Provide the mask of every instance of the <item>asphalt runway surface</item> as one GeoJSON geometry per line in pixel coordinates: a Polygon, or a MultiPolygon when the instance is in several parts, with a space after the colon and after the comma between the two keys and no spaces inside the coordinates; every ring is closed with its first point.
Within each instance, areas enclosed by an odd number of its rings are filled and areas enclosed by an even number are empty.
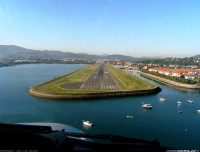
{"type": "Polygon", "coordinates": [[[98,90],[122,90],[115,80],[114,79],[105,65],[106,64],[100,64],[93,72],[85,82],[81,85],[79,89],[98,90]]]}

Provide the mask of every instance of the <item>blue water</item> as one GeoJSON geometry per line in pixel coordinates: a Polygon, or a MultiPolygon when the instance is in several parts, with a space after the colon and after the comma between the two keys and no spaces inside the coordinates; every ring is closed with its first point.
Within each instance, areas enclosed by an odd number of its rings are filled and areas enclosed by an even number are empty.
{"type": "Polygon", "coordinates": [[[52,122],[68,124],[81,130],[87,133],[98,133],[119,135],[149,140],[153,140],[156,138],[161,144],[161,145],[179,149],[200,149],[200,131],[199,127],[200,123],[200,115],[195,111],[200,108],[200,100],[199,91],[186,90],[182,90],[164,85],[148,79],[150,81],[158,85],[162,88],[161,92],[155,95],[129,97],[113,98],[89,100],[58,100],[44,99],[31,96],[26,91],[32,86],[42,82],[56,77],[85,67],[87,65],[69,64],[33,64],[31,65],[23,65],[8,67],[0,67],[0,121],[6,123],[35,122],[52,122]],[[82,124],[82,120],[89,120],[94,123],[94,127],[90,128],[84,128],[82,124]],[[153,108],[152,110],[145,110],[141,109],[141,102],[152,104],[153,108]],[[162,103],[157,99],[163,96],[166,100],[162,103]],[[177,101],[179,100],[184,103],[178,108],[177,101]],[[133,115],[134,119],[127,119],[126,115],[133,115]],[[179,114],[176,112],[181,109],[183,113],[179,114]],[[188,99],[193,100],[194,103],[187,102],[188,99]]]}

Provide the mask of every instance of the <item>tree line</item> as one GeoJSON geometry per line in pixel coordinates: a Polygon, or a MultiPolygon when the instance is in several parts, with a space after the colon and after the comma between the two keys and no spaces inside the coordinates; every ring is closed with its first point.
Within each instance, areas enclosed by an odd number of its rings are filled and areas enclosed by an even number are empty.
{"type": "Polygon", "coordinates": [[[153,64],[168,65],[173,65],[171,64],[176,65],[184,66],[191,65],[199,65],[199,63],[194,61],[196,60],[196,59],[192,57],[186,57],[184,58],[174,58],[158,59],[151,59],[145,60],[135,61],[137,62],[147,64],[153,64]]]}

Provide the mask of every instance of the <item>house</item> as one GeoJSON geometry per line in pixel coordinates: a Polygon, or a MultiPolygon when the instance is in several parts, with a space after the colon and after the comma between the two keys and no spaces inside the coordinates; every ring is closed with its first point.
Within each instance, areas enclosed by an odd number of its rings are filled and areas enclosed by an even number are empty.
{"type": "Polygon", "coordinates": [[[197,78],[197,75],[193,73],[194,74],[184,74],[185,79],[192,79],[193,80],[196,76],[197,78]]]}
{"type": "Polygon", "coordinates": [[[170,76],[180,77],[181,75],[185,75],[186,77],[186,79],[194,79],[195,75],[198,75],[196,74],[200,73],[200,69],[194,69],[196,70],[192,69],[193,70],[189,69],[184,69],[186,68],[179,69],[175,69],[165,68],[159,67],[157,68],[150,68],[149,71],[158,72],[158,73],[170,76]]]}

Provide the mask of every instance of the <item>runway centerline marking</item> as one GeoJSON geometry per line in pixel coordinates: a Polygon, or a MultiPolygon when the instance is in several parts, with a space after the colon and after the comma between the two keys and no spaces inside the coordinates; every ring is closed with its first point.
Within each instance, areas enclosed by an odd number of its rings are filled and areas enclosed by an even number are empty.
{"type": "Polygon", "coordinates": [[[99,90],[121,90],[121,89],[112,76],[108,70],[105,64],[100,64],[93,72],[88,78],[81,86],[80,89],[99,90]]]}

